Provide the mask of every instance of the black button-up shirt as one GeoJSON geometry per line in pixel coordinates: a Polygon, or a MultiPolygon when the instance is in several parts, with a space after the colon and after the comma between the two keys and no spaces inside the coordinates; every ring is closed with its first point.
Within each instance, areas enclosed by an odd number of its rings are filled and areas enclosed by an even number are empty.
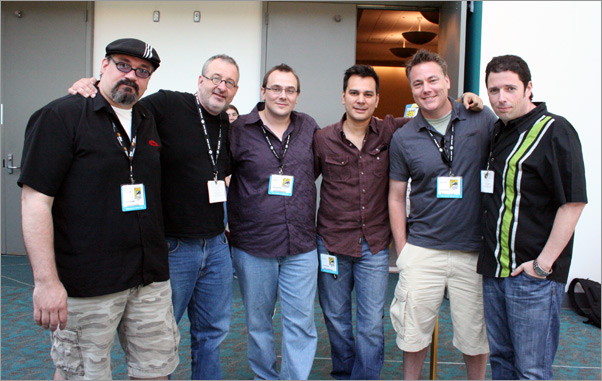
{"type": "Polygon", "coordinates": [[[132,132],[136,134],[136,147],[133,162],[133,176],[136,182],[145,184],[146,210],[122,212],[120,186],[130,183],[129,161],[113,130],[113,122],[124,137],[124,145],[129,146],[129,140],[112,108],[102,96],[92,98],[70,95],[54,101],[33,114],[27,125],[19,186],[27,185],[37,191],[54,198],[52,213],[53,219],[55,256],[59,276],[70,297],[88,297],[110,294],[143,284],[168,280],[167,246],[164,239],[160,201],[160,142],[152,116],[141,106],[135,105],[132,112],[132,132]]]}
{"type": "Polygon", "coordinates": [[[319,129],[314,119],[306,114],[292,111],[291,122],[281,141],[266,128],[268,136],[277,154],[282,157],[285,143],[290,134],[289,146],[283,161],[283,174],[294,176],[293,192],[292,196],[268,195],[268,185],[270,176],[279,173],[280,163],[272,153],[262,129],[263,123],[258,112],[264,109],[264,103],[259,103],[250,114],[240,116],[233,124],[230,130],[230,144],[233,172],[228,195],[228,219],[231,243],[238,248],[252,255],[260,257],[275,257],[305,253],[316,248],[315,232],[316,190],[313,168],[313,158],[312,141],[314,132],[319,129]]]}

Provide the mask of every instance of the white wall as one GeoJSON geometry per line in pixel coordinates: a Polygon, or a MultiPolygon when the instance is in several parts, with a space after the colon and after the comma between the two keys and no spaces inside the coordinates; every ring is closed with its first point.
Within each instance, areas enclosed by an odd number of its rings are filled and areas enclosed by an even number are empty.
{"type": "Polygon", "coordinates": [[[105,53],[105,46],[115,39],[127,37],[138,38],[152,45],[157,51],[162,61],[160,68],[153,76],[149,84],[147,95],[161,89],[166,89],[195,93],[197,88],[197,81],[204,62],[213,55],[224,53],[234,57],[240,68],[240,79],[238,92],[232,103],[243,113],[249,113],[259,99],[261,53],[262,7],[260,1],[95,1],[94,30],[93,72],[98,75],[101,60],[105,53]],[[197,23],[193,22],[193,11],[201,11],[201,21],[197,23]],[[152,16],[155,10],[160,11],[160,22],[153,22],[152,16]]]}
{"type": "Polygon", "coordinates": [[[572,265],[569,278],[582,277],[601,281],[601,172],[601,77],[601,2],[553,1],[540,2],[520,1],[485,1],[483,5],[483,19],[480,92],[488,105],[484,76],[485,66],[493,57],[506,54],[514,54],[523,58],[529,65],[532,75],[534,101],[546,101],[549,111],[566,117],[577,130],[582,144],[587,178],[588,203],[576,228],[575,242],[572,265]]]}

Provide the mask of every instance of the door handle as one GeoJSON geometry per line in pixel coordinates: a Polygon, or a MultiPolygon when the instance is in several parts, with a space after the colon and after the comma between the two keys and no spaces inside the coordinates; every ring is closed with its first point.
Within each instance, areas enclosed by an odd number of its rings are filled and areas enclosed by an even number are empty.
{"type": "Polygon", "coordinates": [[[22,167],[18,166],[13,166],[13,155],[14,154],[10,153],[8,154],[7,155],[7,163],[6,167],[8,171],[8,174],[13,174],[13,172],[15,169],[19,169],[22,167]]]}

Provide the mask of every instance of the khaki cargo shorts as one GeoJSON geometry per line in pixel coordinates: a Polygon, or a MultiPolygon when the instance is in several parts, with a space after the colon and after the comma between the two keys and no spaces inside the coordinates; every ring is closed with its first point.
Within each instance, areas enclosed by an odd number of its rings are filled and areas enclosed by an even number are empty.
{"type": "Polygon", "coordinates": [[[428,249],[406,243],[396,262],[399,272],[399,280],[396,286],[390,312],[393,327],[397,334],[396,343],[401,350],[409,352],[417,352],[430,345],[437,316],[447,287],[450,303],[450,310],[453,329],[453,345],[463,353],[472,356],[488,353],[489,351],[484,315],[482,291],[482,276],[476,272],[478,253],[461,251],[428,249]]]}

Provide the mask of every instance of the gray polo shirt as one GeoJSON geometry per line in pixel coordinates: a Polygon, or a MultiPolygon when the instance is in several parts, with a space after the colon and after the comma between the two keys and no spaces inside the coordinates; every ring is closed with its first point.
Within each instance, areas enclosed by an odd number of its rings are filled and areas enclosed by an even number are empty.
{"type": "Polygon", "coordinates": [[[442,176],[449,176],[449,167],[443,160],[427,129],[431,131],[434,137],[441,143],[442,135],[431,126],[420,113],[403,128],[396,131],[391,142],[390,155],[390,178],[399,181],[411,181],[409,227],[408,242],[421,247],[444,250],[479,251],[481,242],[480,225],[480,171],[485,168],[489,147],[490,135],[497,117],[487,106],[482,112],[468,111],[459,103],[450,98],[453,106],[450,122],[445,137],[446,152],[448,151],[451,138],[451,124],[455,125],[454,150],[452,168],[455,176],[463,176],[463,198],[437,198],[437,177],[442,176]]]}

